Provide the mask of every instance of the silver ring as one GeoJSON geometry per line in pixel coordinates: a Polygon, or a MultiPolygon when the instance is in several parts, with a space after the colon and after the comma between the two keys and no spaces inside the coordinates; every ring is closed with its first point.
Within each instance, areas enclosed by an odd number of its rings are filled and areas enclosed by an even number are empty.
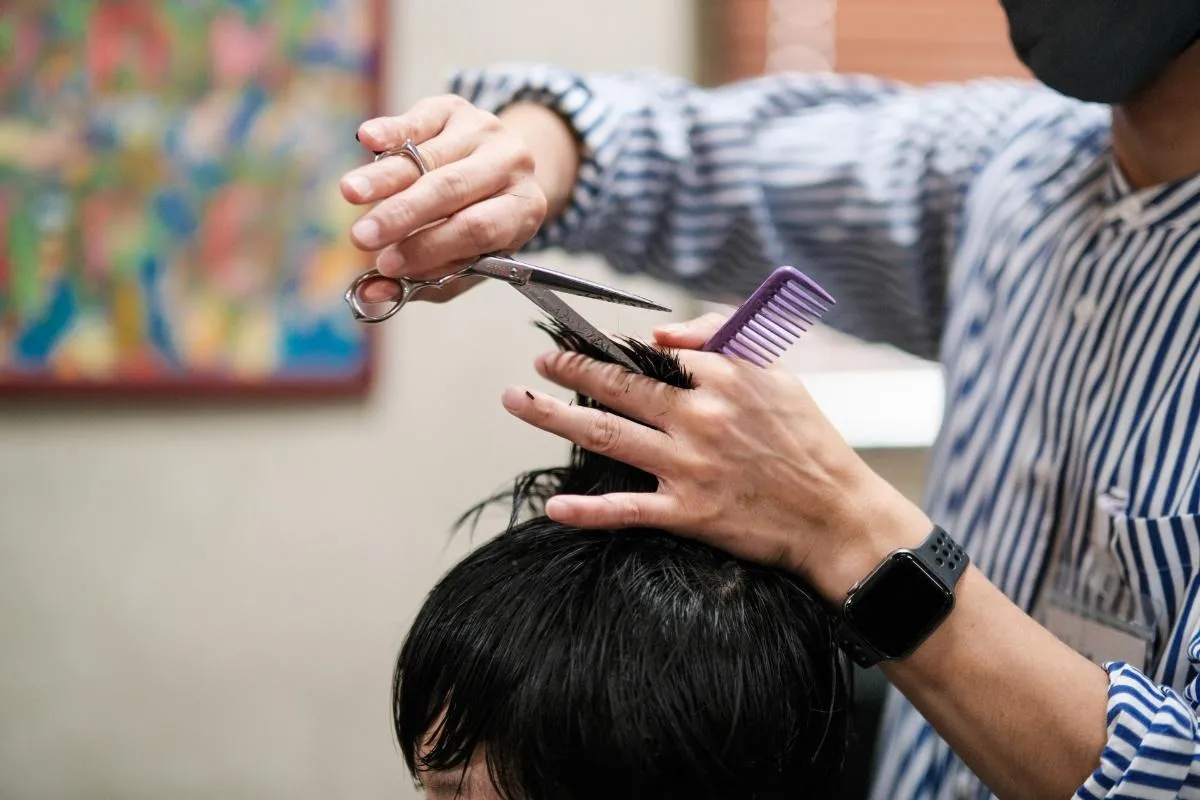
{"type": "Polygon", "coordinates": [[[410,139],[406,139],[404,143],[400,147],[388,149],[377,154],[374,159],[376,162],[384,158],[399,155],[408,157],[418,168],[420,175],[426,175],[428,171],[419,151],[410,139]]]}

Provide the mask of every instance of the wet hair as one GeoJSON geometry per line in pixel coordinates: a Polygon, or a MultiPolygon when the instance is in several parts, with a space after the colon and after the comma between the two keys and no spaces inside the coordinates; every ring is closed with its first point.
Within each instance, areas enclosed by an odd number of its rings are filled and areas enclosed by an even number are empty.
{"type": "MultiPolygon", "coordinates": [[[[545,500],[554,495],[656,490],[655,476],[575,447],[568,466],[521,474],[512,489],[482,502],[459,522],[476,519],[482,507],[502,499],[512,501],[511,525],[452,568],[429,594],[403,645],[396,668],[393,701],[396,731],[407,766],[418,781],[422,772],[465,770],[473,755],[483,752],[493,785],[506,800],[751,800],[835,797],[848,740],[850,671],[834,640],[831,623],[815,592],[798,576],[740,560],[702,543],[654,529],[585,531],[558,524],[542,514],[545,500]]],[[[693,389],[693,379],[673,355],[627,339],[620,345],[647,375],[682,389],[693,389]]],[[[562,348],[610,361],[603,353],[560,327],[541,324],[562,348]]],[[[599,407],[591,398],[577,397],[578,404],[599,407]]]]}

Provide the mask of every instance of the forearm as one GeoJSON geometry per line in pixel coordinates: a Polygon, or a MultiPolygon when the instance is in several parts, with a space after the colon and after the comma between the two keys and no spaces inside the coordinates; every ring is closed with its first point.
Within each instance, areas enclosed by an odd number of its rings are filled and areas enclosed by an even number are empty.
{"type": "Polygon", "coordinates": [[[1108,680],[1104,671],[1066,646],[1004,596],[980,571],[971,566],[958,584],[956,607],[943,625],[909,658],[884,667],[884,674],[896,685],[965,762],[1000,798],[1061,800],[1072,796],[1098,766],[1107,740],[1106,717],[1108,680]]]}
{"type": "MultiPolygon", "coordinates": [[[[1020,609],[972,565],[957,584],[955,608],[934,633],[907,659],[883,665],[884,674],[913,704],[963,760],[999,797],[1021,800],[1070,798],[1099,766],[1108,737],[1106,714],[1109,683],[1105,671],[1076,653],[1020,609]]],[[[849,537],[858,544],[831,561],[824,580],[815,582],[829,600],[840,603],[852,585],[896,548],[919,546],[933,526],[927,516],[872,473],[858,490],[873,498],[846,515],[849,537]]]]}

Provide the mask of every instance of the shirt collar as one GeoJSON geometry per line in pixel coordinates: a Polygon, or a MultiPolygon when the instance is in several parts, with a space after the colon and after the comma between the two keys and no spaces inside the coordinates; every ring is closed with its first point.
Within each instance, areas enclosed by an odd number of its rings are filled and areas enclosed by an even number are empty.
{"type": "Polygon", "coordinates": [[[1117,163],[1116,158],[1110,152],[1107,174],[1106,196],[1107,214],[1114,220],[1120,220],[1130,227],[1143,227],[1164,226],[1185,228],[1200,226],[1200,174],[1169,183],[1137,190],[1133,188],[1117,163]]]}

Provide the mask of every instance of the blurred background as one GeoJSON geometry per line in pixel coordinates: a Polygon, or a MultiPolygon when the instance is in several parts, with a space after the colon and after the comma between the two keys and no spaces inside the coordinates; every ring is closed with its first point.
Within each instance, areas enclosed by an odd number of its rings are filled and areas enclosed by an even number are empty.
{"type": "MultiPolygon", "coordinates": [[[[65,0],[0,2],[0,553],[0,798],[415,798],[392,737],[388,694],[394,657],[411,617],[436,578],[471,546],[448,528],[461,511],[524,469],[561,463],[565,446],[510,419],[498,402],[508,382],[534,382],[531,360],[548,345],[526,300],[502,285],[485,286],[449,306],[416,305],[367,338],[340,306],[343,284],[367,263],[344,244],[353,213],[337,197],[336,176],[363,160],[352,133],[374,104],[393,114],[442,89],[453,69],[505,61],[545,61],[586,70],[656,68],[710,84],[779,69],[866,71],[918,82],[1018,73],[995,0],[607,0],[409,0],[372,4],[371,0],[65,0]]],[[[926,452],[940,420],[941,386],[936,366],[818,331],[789,357],[833,421],[878,470],[915,498],[920,494],[926,452]]],[[[680,320],[705,307],[661,285],[617,277],[595,261],[548,253],[539,261],[622,286],[670,305],[680,320]]],[[[599,326],[644,336],[663,316],[581,300],[575,306],[599,326]]],[[[864,771],[880,689],[876,676],[859,676],[864,740],[855,764],[864,771]]],[[[481,534],[499,530],[500,520],[484,518],[481,534]]]]}

